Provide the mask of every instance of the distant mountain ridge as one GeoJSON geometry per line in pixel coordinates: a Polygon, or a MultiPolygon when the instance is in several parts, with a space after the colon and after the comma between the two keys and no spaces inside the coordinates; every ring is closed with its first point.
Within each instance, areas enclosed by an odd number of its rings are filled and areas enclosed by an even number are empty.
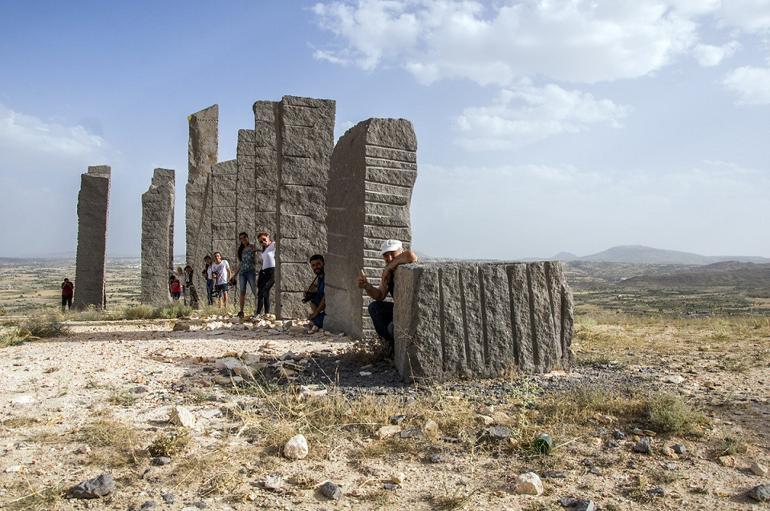
{"type": "Polygon", "coordinates": [[[745,263],[770,263],[770,258],[750,256],[706,256],[694,253],[680,251],[660,249],[639,245],[626,245],[613,247],[598,253],[582,256],[577,256],[568,252],[561,252],[555,255],[554,259],[570,262],[578,261],[624,263],[639,264],[665,264],[688,265],[705,265],[730,261],[745,263]]]}
{"type": "Polygon", "coordinates": [[[624,279],[620,284],[625,286],[642,287],[662,287],[675,288],[727,286],[748,289],[770,289],[770,264],[743,263],[730,261],[712,264],[661,275],[642,275],[624,279]]]}

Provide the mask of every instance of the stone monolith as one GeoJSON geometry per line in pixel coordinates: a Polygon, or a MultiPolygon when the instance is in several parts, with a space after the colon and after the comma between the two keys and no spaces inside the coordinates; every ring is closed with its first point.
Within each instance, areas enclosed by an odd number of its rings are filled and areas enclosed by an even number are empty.
{"type": "Polygon", "coordinates": [[[569,369],[572,361],[571,344],[573,325],[572,295],[559,262],[548,261],[529,263],[439,262],[402,265],[396,270],[394,323],[395,331],[395,364],[403,378],[408,381],[487,377],[501,377],[517,372],[546,372],[556,369],[569,369]]]}
{"type": "Polygon", "coordinates": [[[168,278],[173,269],[173,227],[175,195],[175,175],[174,170],[157,168],[154,172],[150,187],[142,196],[142,230],[141,253],[141,303],[159,306],[167,305],[170,301],[168,278]]]}
{"type": "Polygon", "coordinates": [[[384,263],[378,248],[385,239],[399,239],[408,247],[411,241],[410,208],[412,190],[417,174],[416,151],[416,139],[411,122],[403,119],[375,119],[361,122],[346,132],[337,142],[332,156],[328,187],[327,220],[328,249],[326,268],[326,317],[323,328],[335,332],[342,332],[357,339],[375,334],[366,308],[370,300],[356,285],[357,274],[362,270],[373,285],[378,285],[384,263]]]}
{"type": "Polygon", "coordinates": [[[195,270],[195,285],[198,290],[207,289],[201,273],[204,256],[210,253],[212,238],[212,190],[209,178],[212,167],[218,161],[218,106],[216,104],[188,116],[189,131],[188,150],[188,179],[186,187],[186,260],[195,270]]]}
{"type": "Polygon", "coordinates": [[[87,173],[81,174],[81,186],[78,198],[78,240],[76,258],[75,292],[73,306],[78,309],[84,309],[90,306],[103,309],[106,304],[105,282],[106,248],[108,213],[111,172],[110,166],[89,166],[87,173]]]}

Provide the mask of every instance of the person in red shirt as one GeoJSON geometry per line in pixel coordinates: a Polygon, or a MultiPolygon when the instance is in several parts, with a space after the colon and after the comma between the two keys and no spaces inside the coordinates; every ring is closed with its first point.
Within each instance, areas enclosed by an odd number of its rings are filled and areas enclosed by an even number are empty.
{"type": "Polygon", "coordinates": [[[181,295],[182,289],[181,283],[178,278],[174,277],[170,285],[170,290],[171,296],[176,303],[179,300],[181,295]]]}
{"type": "Polygon", "coordinates": [[[64,280],[61,286],[62,291],[61,298],[62,298],[61,305],[63,312],[71,308],[73,299],[74,290],[74,286],[72,282],[68,278],[64,278],[64,280]]]}

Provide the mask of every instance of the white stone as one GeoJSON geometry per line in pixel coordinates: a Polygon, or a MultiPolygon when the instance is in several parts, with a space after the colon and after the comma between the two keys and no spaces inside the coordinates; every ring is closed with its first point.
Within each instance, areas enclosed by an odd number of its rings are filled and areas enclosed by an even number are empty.
{"type": "Polygon", "coordinates": [[[301,385],[300,388],[300,397],[304,398],[307,397],[320,397],[324,396],[328,394],[328,389],[320,385],[307,385],[309,386],[301,385]]]}
{"type": "Polygon", "coordinates": [[[28,395],[21,395],[12,399],[12,404],[16,406],[21,406],[30,405],[36,403],[36,400],[32,396],[28,395]]]}
{"type": "Polygon", "coordinates": [[[686,379],[680,375],[672,374],[674,375],[665,375],[662,379],[662,381],[666,383],[679,384],[683,383],[686,379]]]}
{"type": "Polygon", "coordinates": [[[238,358],[232,357],[225,357],[216,360],[215,365],[216,369],[221,370],[226,370],[234,372],[236,368],[241,368],[245,366],[238,358]]]}
{"type": "Polygon", "coordinates": [[[439,434],[439,427],[437,423],[431,419],[426,421],[423,427],[423,433],[429,438],[436,438],[439,434]]]}
{"type": "Polygon", "coordinates": [[[521,474],[516,478],[515,493],[521,494],[540,496],[544,491],[542,482],[538,475],[532,472],[521,474]]]}
{"type": "Polygon", "coordinates": [[[279,491],[283,488],[284,480],[279,476],[273,476],[269,475],[265,477],[263,483],[265,488],[272,491],[279,491]]]}
{"type": "Polygon", "coordinates": [[[22,465],[10,465],[12,466],[8,466],[5,470],[6,473],[17,473],[21,471],[22,469],[22,465]]]}
{"type": "Polygon", "coordinates": [[[750,467],[751,472],[756,475],[759,476],[764,476],[768,474],[768,469],[764,466],[760,464],[757,462],[753,462],[751,466],[750,467]]]}
{"type": "Polygon", "coordinates": [[[390,475],[389,481],[395,484],[399,485],[403,485],[404,482],[406,478],[406,476],[404,472],[395,472],[390,475]]]}
{"type": "Polygon", "coordinates": [[[284,458],[292,459],[303,459],[309,454],[309,448],[307,440],[302,434],[298,434],[288,440],[284,446],[283,451],[284,458]]]}
{"type": "Polygon", "coordinates": [[[169,422],[187,428],[195,428],[196,420],[191,411],[187,408],[183,406],[175,406],[171,413],[169,417],[169,422]]]}
{"type": "Polygon", "coordinates": [[[387,438],[395,435],[401,432],[402,428],[397,425],[389,425],[387,426],[383,426],[378,429],[377,433],[377,437],[381,439],[387,438]]]}

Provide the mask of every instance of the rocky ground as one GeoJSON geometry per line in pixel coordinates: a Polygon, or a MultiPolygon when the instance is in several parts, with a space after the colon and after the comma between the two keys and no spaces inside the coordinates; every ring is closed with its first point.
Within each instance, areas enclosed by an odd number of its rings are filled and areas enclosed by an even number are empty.
{"type": "Polygon", "coordinates": [[[577,365],[571,373],[438,385],[403,385],[394,370],[368,346],[327,334],[306,335],[301,324],[265,321],[247,322],[218,317],[201,320],[151,320],[73,323],[65,336],[0,349],[0,506],[4,509],[292,509],[554,509],[767,509],[759,485],[770,483],[766,469],[770,464],[770,322],[766,319],[710,319],[701,321],[629,320],[622,318],[579,318],[575,346],[577,365]],[[532,442],[543,431],[552,437],[552,449],[532,442]],[[73,489],[75,485],[102,475],[100,479],[73,489]]]}

